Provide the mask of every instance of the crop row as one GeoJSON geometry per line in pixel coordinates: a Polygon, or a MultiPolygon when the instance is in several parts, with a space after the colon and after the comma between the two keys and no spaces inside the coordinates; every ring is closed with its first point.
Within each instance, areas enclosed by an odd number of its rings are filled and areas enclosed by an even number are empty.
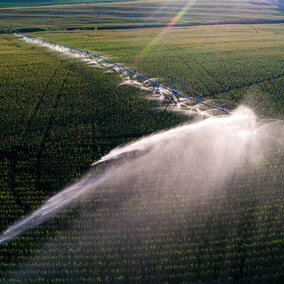
{"type": "MultiPolygon", "coordinates": [[[[283,277],[281,264],[283,260],[280,249],[283,244],[283,234],[280,227],[283,222],[283,153],[278,149],[274,149],[270,157],[256,169],[245,167],[241,173],[211,192],[184,185],[183,192],[176,188],[164,190],[135,185],[135,181],[144,177],[138,172],[133,183],[129,182],[126,188],[111,186],[101,190],[99,196],[93,195],[88,200],[80,201],[76,206],[61,213],[54,219],[21,235],[11,242],[0,246],[0,279],[15,282],[76,282],[84,281],[111,282],[166,282],[243,281],[278,282],[283,277]]],[[[153,131],[176,125],[186,120],[171,113],[159,113],[153,110],[155,103],[143,100],[138,96],[139,91],[129,86],[117,87],[120,80],[115,75],[88,68],[82,64],[51,53],[41,48],[28,46],[9,36],[2,36],[1,47],[1,105],[0,176],[1,180],[0,201],[0,225],[1,231],[42,204],[48,197],[86,171],[91,163],[116,146],[153,131]]],[[[214,49],[212,43],[195,39],[191,41],[185,31],[179,30],[184,36],[184,42],[176,40],[172,32],[165,41],[136,62],[137,57],[143,49],[143,45],[135,40],[136,44],[129,53],[122,53],[122,46],[129,46],[132,39],[118,40],[118,34],[111,32],[105,33],[110,40],[88,42],[88,48],[111,54],[111,48],[118,59],[133,65],[145,75],[162,77],[170,84],[170,80],[183,81],[209,97],[218,97],[222,91],[231,100],[240,101],[245,94],[226,90],[263,81],[260,88],[273,93],[271,112],[276,109],[275,105],[283,89],[281,77],[272,79],[271,76],[281,76],[279,55],[276,48],[271,54],[270,34],[259,35],[247,46],[247,50],[263,41],[263,49],[255,50],[250,57],[245,51],[238,51],[239,43],[228,46],[224,42],[218,46],[229,50],[219,53],[220,58],[213,58],[214,49]],[[185,47],[190,44],[194,47],[190,51],[185,47]],[[187,64],[181,61],[177,54],[183,57],[187,64]],[[176,53],[169,52],[176,47],[176,53]],[[263,72],[256,73],[263,66],[263,72]]],[[[76,46],[73,41],[82,42],[82,33],[69,37],[60,33],[42,37],[76,46]]],[[[166,180],[165,169],[155,173],[147,172],[149,180],[166,180]]],[[[173,172],[170,176],[173,184],[188,173],[173,172]]],[[[201,170],[197,168],[192,170],[199,180],[206,178],[201,170]]],[[[279,36],[275,36],[273,44],[280,44],[279,36]]],[[[142,39],[147,42],[148,36],[142,39]]]]}

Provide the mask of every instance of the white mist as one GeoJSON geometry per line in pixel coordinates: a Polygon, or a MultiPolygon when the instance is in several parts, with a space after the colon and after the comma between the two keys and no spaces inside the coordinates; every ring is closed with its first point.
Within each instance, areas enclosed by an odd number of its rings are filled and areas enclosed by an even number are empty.
{"type": "Polygon", "coordinates": [[[181,126],[145,137],[137,141],[115,149],[94,164],[95,169],[91,171],[79,181],[67,187],[47,201],[38,209],[25,218],[19,221],[0,235],[0,244],[13,238],[25,231],[46,221],[54,216],[61,210],[72,205],[77,201],[82,200],[111,189],[115,192],[116,189],[138,190],[147,188],[151,191],[158,191],[161,196],[165,195],[173,189],[181,194],[185,192],[197,193],[212,193],[216,188],[221,186],[236,173],[240,173],[244,169],[255,167],[266,158],[270,150],[276,147],[284,151],[284,129],[282,121],[259,121],[253,112],[245,107],[240,107],[230,115],[214,117],[198,122],[181,126]]]}

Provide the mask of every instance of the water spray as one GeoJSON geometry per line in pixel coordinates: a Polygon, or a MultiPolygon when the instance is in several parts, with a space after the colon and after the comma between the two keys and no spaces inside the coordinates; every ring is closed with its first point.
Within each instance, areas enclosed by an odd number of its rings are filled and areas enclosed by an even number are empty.
{"type": "Polygon", "coordinates": [[[224,113],[229,114],[230,112],[223,107],[213,105],[202,101],[197,98],[190,97],[186,96],[179,91],[172,88],[167,87],[159,83],[140,74],[120,65],[102,57],[85,50],[74,47],[60,43],[33,36],[28,34],[21,33],[21,32],[12,28],[8,27],[9,31],[22,37],[38,41],[44,44],[48,43],[48,44],[64,48],[72,51],[76,53],[81,56],[98,59],[106,63],[109,67],[113,67],[114,70],[121,70],[125,71],[129,74],[136,76],[148,83],[150,83],[153,87],[154,91],[158,89],[163,91],[162,93],[164,97],[168,102],[166,109],[168,108],[169,104],[177,105],[180,103],[180,99],[184,99],[196,103],[221,111],[224,113]]]}
{"type": "Polygon", "coordinates": [[[268,152],[276,147],[284,151],[284,130],[282,121],[257,121],[256,115],[249,109],[245,107],[240,107],[230,115],[211,117],[205,120],[180,126],[172,129],[147,136],[136,141],[114,149],[92,165],[90,172],[73,184],[68,186],[57,194],[45,202],[41,207],[13,225],[0,235],[0,244],[7,242],[22,233],[49,220],[62,210],[68,208],[82,200],[88,200],[102,194],[114,194],[122,190],[129,190],[135,192],[146,188],[150,191],[160,191],[162,196],[169,191],[177,190],[181,195],[183,191],[195,191],[199,193],[212,194],[216,188],[222,187],[231,177],[249,167],[253,168],[268,157],[268,152]]]}

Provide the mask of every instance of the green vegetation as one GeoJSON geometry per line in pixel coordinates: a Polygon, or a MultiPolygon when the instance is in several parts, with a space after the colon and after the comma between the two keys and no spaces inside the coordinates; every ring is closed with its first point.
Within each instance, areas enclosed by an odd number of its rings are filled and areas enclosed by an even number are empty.
{"type": "Polygon", "coordinates": [[[164,26],[168,24],[185,26],[190,25],[212,24],[225,23],[237,23],[250,24],[283,22],[283,12],[276,6],[265,1],[233,0],[220,0],[217,2],[212,0],[200,1],[176,0],[172,1],[164,0],[143,0],[139,1],[106,3],[54,6],[34,7],[14,8],[0,9],[0,29],[4,29],[10,26],[16,28],[26,28],[39,27],[53,30],[73,28],[95,28],[142,27],[164,26]]]}
{"type": "MultiPolygon", "coordinates": [[[[86,67],[84,64],[71,62],[43,49],[27,45],[10,35],[1,35],[1,42],[1,120],[1,195],[0,199],[1,221],[1,231],[18,218],[36,208],[47,198],[71,180],[82,175],[89,168],[91,163],[116,146],[148,133],[180,123],[185,120],[170,113],[165,114],[151,110],[152,103],[144,100],[138,96],[139,91],[132,87],[118,87],[119,80],[116,76],[86,67]]],[[[3,266],[7,262],[5,256],[1,261],[1,271],[5,270],[3,266]]]]}
{"type": "MultiPolygon", "coordinates": [[[[283,118],[283,66],[284,62],[282,54],[283,38],[283,25],[235,25],[231,26],[223,25],[221,26],[211,26],[164,29],[151,29],[100,31],[45,32],[34,33],[41,37],[81,48],[86,41],[85,48],[101,55],[112,55],[113,62],[122,62],[131,68],[151,78],[161,77],[164,83],[168,86],[182,83],[198,92],[207,98],[224,100],[229,103],[238,104],[252,96],[266,106],[262,109],[258,109],[260,115],[283,118]]],[[[192,95],[187,88],[181,88],[188,95],[192,95]]]]}
{"type": "Polygon", "coordinates": [[[60,5],[73,4],[92,3],[105,3],[131,1],[135,1],[133,0],[46,0],[42,1],[36,0],[8,0],[4,2],[0,0],[0,8],[20,7],[42,6],[51,5],[60,5]]]}
{"type": "MultiPolygon", "coordinates": [[[[0,246],[0,281],[20,282],[16,277],[25,277],[26,282],[43,283],[49,281],[67,283],[122,282],[179,282],[196,283],[200,282],[279,283],[283,277],[283,232],[280,227],[283,222],[283,153],[276,148],[270,158],[256,170],[245,169],[246,174],[235,178],[212,196],[198,195],[179,195],[175,189],[162,199],[145,189],[141,190],[141,195],[128,197],[128,193],[113,191],[60,214],[57,218],[21,235],[11,242],[0,246]],[[103,225],[111,217],[112,222],[109,227],[103,225]],[[134,226],[132,220],[139,220],[140,226],[134,226]],[[155,214],[148,210],[149,206],[155,208],[155,214]],[[159,215],[167,210],[168,214],[159,215]]],[[[234,22],[234,25],[205,25],[197,27],[153,28],[148,27],[169,23],[183,8],[186,1],[175,1],[159,10],[167,1],[137,1],[130,3],[95,4],[54,7],[0,9],[0,30],[10,26],[23,29],[38,29],[34,35],[88,50],[118,62],[149,77],[159,77],[168,86],[183,83],[203,95],[205,100],[222,100],[233,106],[245,102],[252,107],[262,116],[284,119],[283,24],[237,25],[239,21],[277,21],[284,18],[278,8],[264,1],[218,1],[218,5],[208,0],[195,2],[174,23],[181,24],[234,22]],[[95,28],[144,26],[148,29],[99,30],[95,28]],[[88,28],[95,30],[78,30],[88,28]]],[[[169,128],[184,122],[186,118],[169,112],[163,113],[154,110],[156,102],[143,100],[143,92],[129,86],[119,86],[120,78],[114,74],[108,74],[40,47],[26,44],[12,35],[2,34],[0,38],[0,181],[0,231],[5,230],[19,218],[39,207],[46,199],[89,169],[90,164],[116,146],[161,129],[169,128]]],[[[191,95],[188,89],[183,88],[186,94],[191,95]]]]}
{"type": "Polygon", "coordinates": [[[281,229],[283,206],[281,202],[281,188],[283,177],[283,163],[278,162],[283,158],[283,152],[281,157],[274,156],[271,164],[265,163],[256,172],[233,179],[225,189],[219,189],[213,194],[181,194],[176,187],[165,196],[160,192],[152,192],[134,187],[139,194],[124,191],[108,190],[92,201],[82,203],[80,207],[67,215],[63,214],[54,221],[45,226],[46,231],[56,230],[56,236],[51,236],[41,227],[22,235],[17,241],[5,246],[6,254],[10,255],[10,250],[18,254],[35,253],[22,269],[22,259],[16,258],[21,263],[15,267],[17,271],[10,279],[12,283],[17,279],[40,283],[52,281],[82,283],[100,282],[107,283],[126,283],[141,282],[154,283],[168,281],[193,283],[204,282],[247,283],[245,282],[278,283],[283,276],[282,268],[283,258],[281,251],[283,244],[283,233],[281,229]],[[31,238],[47,244],[39,250],[39,243],[29,251],[26,247],[31,238]]]}

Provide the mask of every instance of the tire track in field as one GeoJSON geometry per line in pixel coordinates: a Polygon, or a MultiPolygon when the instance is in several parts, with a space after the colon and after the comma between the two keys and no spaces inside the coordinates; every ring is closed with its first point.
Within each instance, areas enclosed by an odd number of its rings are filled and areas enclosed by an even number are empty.
{"type": "MultiPolygon", "coordinates": [[[[187,68],[191,73],[192,69],[187,61],[184,60],[180,53],[181,49],[176,48],[176,49],[173,49],[169,47],[166,43],[164,43],[157,33],[154,32],[153,29],[151,31],[152,35],[159,39],[159,41],[161,44],[163,46],[169,51],[173,54],[177,56],[177,57],[187,68]],[[176,52],[177,49],[179,52],[176,52]]],[[[199,69],[203,69],[203,70],[219,87],[223,87],[222,83],[218,80],[209,72],[205,66],[200,64],[197,60],[197,59],[192,56],[190,56],[192,61],[198,66],[202,68],[199,69]]],[[[138,22],[139,20],[140,25],[143,22],[136,9],[134,8],[132,8],[133,12],[135,13],[135,17],[138,22]]],[[[173,81],[175,81],[170,75],[169,78],[173,81]]],[[[210,93],[206,86],[204,84],[204,86],[208,91],[210,93]]],[[[197,92],[193,90],[193,91],[197,93],[197,92]]]]}
{"type": "Polygon", "coordinates": [[[263,79],[248,83],[244,84],[241,86],[232,87],[228,87],[212,93],[210,95],[212,96],[220,94],[227,92],[241,89],[246,87],[250,87],[254,85],[260,84],[267,81],[278,79],[284,76],[284,73],[278,75],[272,76],[268,78],[263,79]]]}
{"type": "MultiPolygon", "coordinates": [[[[59,70],[61,66],[59,65],[54,71],[54,72],[51,77],[44,89],[41,96],[40,97],[30,118],[27,123],[26,126],[24,133],[24,137],[23,138],[30,132],[30,127],[34,118],[42,103],[44,98],[47,93],[48,89],[59,70]]],[[[46,27],[53,25],[54,20],[55,21],[59,14],[58,10],[56,13],[56,14],[49,19],[46,24],[46,27]]],[[[90,39],[88,34],[88,37],[84,43],[83,45],[84,47],[89,39],[90,39]]],[[[98,14],[96,14],[94,18],[94,20],[97,18],[98,14]]],[[[63,64],[63,60],[60,60],[60,63],[63,64]]]]}
{"type": "MultiPolygon", "coordinates": [[[[24,137],[30,132],[29,129],[34,118],[41,105],[46,94],[48,89],[56,75],[61,66],[59,65],[55,70],[47,84],[42,93],[41,97],[40,97],[36,106],[29,120],[28,120],[24,134],[24,137]]],[[[54,21],[55,21],[59,14],[59,11],[57,11],[56,14],[49,19],[46,24],[46,27],[48,27],[48,25],[52,26],[54,21]]],[[[83,45],[85,46],[85,45],[89,39],[89,36],[88,38],[83,45]]],[[[98,14],[96,14],[94,18],[94,20],[97,18],[98,14]]],[[[61,65],[63,61],[64,60],[60,60],[61,65]]]]}
{"type": "MultiPolygon", "coordinates": [[[[220,88],[220,89],[214,92],[210,92],[206,86],[205,84],[204,86],[208,91],[209,96],[213,96],[219,94],[230,91],[241,89],[245,87],[249,87],[258,84],[271,80],[281,78],[284,74],[284,73],[279,75],[273,76],[269,78],[264,79],[242,85],[243,86],[231,87],[224,87],[221,81],[220,81],[210,72],[209,72],[205,66],[200,64],[196,58],[187,54],[187,56],[190,56],[192,60],[193,61],[212,79],[220,88]]],[[[190,65],[186,62],[179,52],[175,52],[175,50],[179,50],[180,52],[180,49],[171,49],[167,44],[163,43],[159,35],[152,30],[152,35],[153,35],[159,39],[161,44],[169,51],[173,54],[175,54],[183,64],[187,67],[190,72],[191,70],[190,65]]],[[[133,8],[133,12],[137,15],[135,17],[138,21],[138,17],[140,19],[139,23],[142,23],[142,20],[137,11],[133,8]]],[[[254,30],[257,35],[258,31],[257,28],[253,26],[248,26],[254,30]]],[[[170,79],[172,80],[171,76],[170,79]]]]}
{"type": "Polygon", "coordinates": [[[22,140],[24,140],[27,135],[31,132],[31,125],[38,111],[41,106],[49,88],[59,69],[59,66],[54,72],[46,85],[36,105],[32,114],[26,124],[26,125],[23,136],[22,140]]]}
{"type": "MultiPolygon", "coordinates": [[[[220,81],[210,72],[209,71],[204,65],[200,64],[196,58],[192,56],[188,55],[192,60],[193,61],[195,62],[197,66],[201,67],[206,74],[220,87],[223,87],[223,85],[221,81],[220,81]]],[[[179,53],[177,53],[177,54],[179,58],[185,65],[186,66],[187,66],[189,71],[191,71],[191,70],[188,64],[187,63],[179,53]]],[[[209,89],[205,86],[205,87],[207,90],[209,89]]]]}
{"type": "MultiPolygon", "coordinates": [[[[57,93],[52,112],[49,118],[48,123],[43,136],[38,153],[37,152],[36,165],[36,171],[35,186],[36,190],[40,190],[40,184],[42,176],[42,161],[43,153],[45,149],[45,144],[49,137],[50,131],[52,129],[53,123],[56,117],[57,111],[58,106],[63,94],[63,91],[65,87],[70,74],[73,67],[76,63],[76,61],[73,61],[70,65],[70,66],[66,75],[62,82],[61,86],[58,93],[57,93]]],[[[89,35],[88,37],[83,44],[83,50],[87,43],[90,39],[89,35]]],[[[58,67],[57,71],[60,68],[58,67]]]]}
{"type": "MultiPolygon", "coordinates": [[[[52,82],[56,76],[60,67],[60,63],[54,71],[44,88],[37,102],[31,115],[28,119],[24,128],[22,136],[19,140],[21,141],[21,146],[13,146],[11,150],[6,152],[5,154],[10,162],[9,177],[9,188],[11,193],[14,198],[16,203],[22,208],[26,211],[26,205],[23,201],[21,194],[22,193],[18,194],[17,190],[17,172],[20,170],[21,173],[32,170],[29,168],[30,166],[23,167],[22,163],[27,161],[33,159],[35,153],[31,154],[32,148],[29,149],[28,145],[28,141],[27,137],[31,136],[31,125],[35,118],[38,111],[43,103],[52,82]]],[[[51,19],[53,20],[51,23],[56,19],[57,14],[51,19]]],[[[48,27],[48,21],[45,26],[48,27]]],[[[62,63],[62,60],[59,61],[62,63]]]]}
{"type": "MultiPolygon", "coordinates": [[[[23,163],[28,162],[34,159],[35,155],[34,151],[29,146],[28,139],[31,134],[31,126],[40,108],[44,101],[44,99],[48,93],[49,88],[56,75],[58,71],[61,66],[59,65],[54,71],[52,75],[45,86],[38,100],[30,117],[27,119],[26,124],[21,132],[22,132],[19,136],[19,141],[16,145],[12,145],[10,149],[0,153],[4,158],[7,158],[10,164],[9,167],[9,189],[15,201],[21,208],[25,209],[25,203],[21,191],[18,191],[18,184],[17,179],[22,177],[21,175],[31,171],[30,165],[23,166],[23,163]]],[[[61,64],[63,62],[60,60],[61,64]]]]}
{"type": "MultiPolygon", "coordinates": [[[[30,129],[32,122],[43,101],[43,100],[47,93],[47,91],[52,82],[56,75],[60,67],[60,65],[54,70],[54,72],[50,78],[43,91],[34,109],[34,110],[27,123],[26,126],[24,133],[23,140],[25,139],[29,132],[31,132],[30,129]]],[[[48,28],[48,26],[52,26],[54,21],[55,21],[59,13],[59,11],[57,11],[55,15],[50,17],[46,23],[46,27],[48,28]]],[[[64,61],[60,60],[60,64],[64,61]]]]}
{"type": "Polygon", "coordinates": [[[52,128],[55,118],[56,118],[58,106],[61,98],[62,98],[63,92],[64,89],[69,76],[70,75],[73,64],[72,64],[65,77],[62,82],[59,92],[57,93],[55,101],[52,107],[52,112],[49,118],[42,140],[40,144],[39,150],[36,157],[36,173],[35,186],[36,190],[40,190],[40,183],[42,175],[42,161],[43,153],[45,149],[45,145],[47,140],[49,137],[50,131],[52,128]]]}

